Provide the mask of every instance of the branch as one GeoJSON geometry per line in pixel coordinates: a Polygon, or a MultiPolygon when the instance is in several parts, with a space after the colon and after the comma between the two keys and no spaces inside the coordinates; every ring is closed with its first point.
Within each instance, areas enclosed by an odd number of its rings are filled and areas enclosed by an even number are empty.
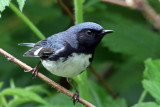
{"type": "Polygon", "coordinates": [[[160,31],[160,17],[158,13],[155,12],[157,11],[153,10],[155,9],[151,7],[147,2],[148,1],[144,2],[146,1],[141,1],[142,7],[143,5],[142,12],[144,12],[144,14],[149,21],[152,22],[155,27],[160,31]]]}
{"type": "Polygon", "coordinates": [[[60,5],[66,12],[70,17],[73,21],[74,23],[75,19],[74,16],[67,6],[60,0],[57,0],[57,1],[60,5]]]}
{"type": "MultiPolygon", "coordinates": [[[[37,73],[39,74],[37,76],[49,84],[53,87],[57,89],[58,91],[63,93],[70,97],[74,96],[73,95],[73,93],[63,87],[50,79],[41,73],[37,73]]],[[[9,61],[14,62],[14,63],[28,71],[29,70],[33,69],[32,68],[26,64],[16,58],[2,49],[0,47],[0,54],[4,55],[9,61]]],[[[84,106],[91,107],[96,107],[94,105],[81,98],[79,98],[79,102],[83,104],[84,106]]]]}
{"type": "Polygon", "coordinates": [[[100,1],[107,2],[118,5],[125,7],[131,7],[129,6],[128,6],[124,0],[102,0],[100,1]]]}
{"type": "Polygon", "coordinates": [[[153,24],[160,32],[160,17],[158,13],[153,9],[155,8],[151,8],[153,7],[148,4],[146,0],[102,0],[100,1],[107,2],[118,5],[125,7],[126,7],[139,10],[144,14],[146,19],[153,23],[153,24]]]}

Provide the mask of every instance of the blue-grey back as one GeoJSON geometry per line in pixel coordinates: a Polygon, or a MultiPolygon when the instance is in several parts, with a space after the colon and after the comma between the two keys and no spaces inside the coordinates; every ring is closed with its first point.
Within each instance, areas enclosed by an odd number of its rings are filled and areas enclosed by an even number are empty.
{"type": "Polygon", "coordinates": [[[47,47],[54,48],[55,51],[65,46],[66,43],[68,43],[71,47],[76,48],[77,48],[77,39],[76,34],[66,31],[62,32],[55,34],[51,36],[46,39],[47,41],[47,46],[46,44],[42,46],[47,48],[49,48],[47,47]]]}
{"type": "Polygon", "coordinates": [[[79,32],[84,29],[88,29],[101,30],[103,29],[101,25],[100,27],[100,25],[93,22],[85,22],[80,24],[79,24],[71,27],[65,31],[55,34],[51,36],[46,39],[47,41],[47,43],[43,45],[42,46],[46,48],[54,48],[55,51],[63,47],[64,47],[66,42],[73,48],[77,48],[78,46],[77,36],[78,32],[79,32]]]}

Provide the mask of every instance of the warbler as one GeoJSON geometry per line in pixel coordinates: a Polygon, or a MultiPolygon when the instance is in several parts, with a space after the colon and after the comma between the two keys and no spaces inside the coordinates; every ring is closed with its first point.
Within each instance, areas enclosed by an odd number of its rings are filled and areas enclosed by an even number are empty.
{"type": "MultiPolygon", "coordinates": [[[[24,55],[26,57],[39,57],[41,60],[43,66],[49,71],[53,74],[58,76],[70,78],[75,76],[79,74],[85,70],[91,63],[94,55],[95,49],[100,42],[101,40],[106,34],[114,32],[113,30],[106,30],[101,26],[100,25],[93,22],[85,22],[80,24],[71,27],[65,31],[55,34],[47,38],[36,43],[23,43],[19,44],[22,45],[32,47],[31,49],[27,51],[24,55]]],[[[35,68],[31,70],[35,77],[37,76],[39,63],[35,68]]],[[[77,92],[75,98],[74,105],[78,98],[78,91],[75,92],[77,92]]]]}
{"type": "MultiPolygon", "coordinates": [[[[93,22],[86,22],[79,24],[71,27],[65,31],[55,34],[47,38],[36,43],[23,43],[19,44],[22,45],[32,47],[31,49],[27,51],[24,55],[26,57],[39,57],[41,60],[43,66],[49,71],[53,74],[58,76],[71,78],[72,77],[77,75],[84,71],[91,63],[94,55],[95,49],[100,42],[101,40],[106,34],[114,32],[113,30],[104,30],[102,26],[93,22]]],[[[38,71],[38,65],[34,70],[34,71],[38,71]]]]}
{"type": "MultiPolygon", "coordinates": [[[[93,22],[85,22],[80,24],[71,27],[65,31],[55,34],[47,38],[36,43],[21,43],[20,45],[32,47],[32,48],[25,53],[24,54],[25,57],[39,57],[44,67],[53,74],[58,76],[70,78],[75,76],[79,74],[85,70],[91,63],[94,55],[95,49],[102,39],[106,34],[114,32],[113,30],[106,30],[101,26],[100,25],[93,22]]],[[[31,70],[30,70],[36,78],[38,71],[38,67],[40,63],[36,66],[36,67],[31,70]]],[[[73,97],[73,103],[77,102],[79,95],[77,90],[73,97]]]]}

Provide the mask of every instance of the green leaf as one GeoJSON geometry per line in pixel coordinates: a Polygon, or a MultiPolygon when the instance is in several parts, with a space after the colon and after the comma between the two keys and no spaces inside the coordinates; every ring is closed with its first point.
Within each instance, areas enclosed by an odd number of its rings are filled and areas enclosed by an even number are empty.
{"type": "Polygon", "coordinates": [[[7,101],[3,95],[2,96],[0,92],[0,107],[7,107],[7,101]]]}
{"type": "MultiPolygon", "coordinates": [[[[11,1],[12,0],[0,0],[0,17],[1,19],[1,14],[5,9],[6,6],[10,6],[9,5],[11,1]]],[[[26,1],[27,0],[17,0],[19,7],[20,11],[22,12],[24,5],[26,1]]]]}
{"type": "Polygon", "coordinates": [[[132,57],[134,60],[139,62],[139,61],[143,62],[145,60],[149,57],[156,58],[158,58],[160,53],[160,48],[156,46],[158,46],[160,42],[160,37],[159,35],[148,28],[146,27],[146,23],[137,23],[133,21],[137,21],[136,20],[125,17],[120,14],[114,13],[108,13],[109,15],[105,16],[104,17],[108,18],[109,22],[104,22],[101,24],[104,28],[108,29],[112,29],[115,31],[114,33],[109,35],[102,39],[103,46],[108,47],[109,47],[110,50],[117,53],[121,53],[128,56],[132,57]],[[111,15],[109,14],[113,14],[111,15]],[[121,22],[123,23],[120,23],[121,22]],[[109,27],[111,28],[108,28],[109,27]]]}
{"type": "Polygon", "coordinates": [[[107,93],[106,94],[106,90],[102,87],[101,88],[101,84],[96,83],[92,81],[89,81],[90,85],[89,83],[89,87],[91,94],[90,93],[91,97],[91,103],[95,105],[97,107],[127,107],[127,105],[126,101],[122,98],[118,98],[114,99],[107,93]]]}
{"type": "Polygon", "coordinates": [[[10,86],[11,88],[15,88],[16,87],[13,79],[11,79],[10,82],[10,86]]]}
{"type": "Polygon", "coordinates": [[[0,0],[0,12],[4,11],[6,6],[9,6],[9,4],[11,0],[0,0]]]}
{"type": "Polygon", "coordinates": [[[9,6],[9,4],[11,0],[0,0],[0,17],[1,19],[1,14],[5,9],[6,6],[9,6]]]}
{"type": "Polygon", "coordinates": [[[0,82],[0,88],[3,86],[3,82],[0,82]]]}
{"type": "Polygon", "coordinates": [[[149,59],[145,61],[145,70],[143,76],[144,76],[144,80],[142,82],[144,88],[151,94],[154,99],[155,97],[155,99],[159,104],[160,102],[160,60],[155,60],[149,59]]]}
{"type": "Polygon", "coordinates": [[[15,95],[19,97],[26,98],[26,99],[41,103],[42,104],[47,104],[47,102],[45,100],[35,93],[31,91],[26,90],[21,88],[8,88],[4,90],[0,93],[3,95],[9,95],[14,96],[15,95]]]}
{"type": "Polygon", "coordinates": [[[42,85],[31,85],[33,86],[29,86],[24,89],[34,92],[39,93],[47,94],[48,96],[52,94],[42,85]]]}
{"type": "Polygon", "coordinates": [[[81,0],[82,5],[85,1],[86,0],[81,0]]]}
{"type": "Polygon", "coordinates": [[[110,96],[107,96],[107,100],[106,105],[105,107],[127,107],[126,101],[122,98],[118,98],[114,99],[110,96]]]}
{"type": "Polygon", "coordinates": [[[17,0],[17,3],[18,1],[20,11],[22,12],[24,5],[26,1],[27,0],[17,0]]]}
{"type": "Polygon", "coordinates": [[[18,105],[26,103],[30,101],[32,101],[32,99],[24,98],[17,98],[12,100],[8,103],[8,107],[16,107],[18,105]]]}
{"type": "Polygon", "coordinates": [[[142,103],[139,103],[131,107],[160,107],[159,105],[158,105],[154,102],[146,102],[142,103]]]}
{"type": "MultiPolygon", "coordinates": [[[[53,106],[49,106],[50,107],[82,107],[82,104],[80,103],[76,103],[76,105],[77,106],[73,105],[73,99],[72,101],[71,97],[69,97],[62,93],[57,93],[59,94],[56,94],[51,97],[47,98],[47,101],[51,103],[49,104],[53,106]]],[[[39,106],[42,107],[48,107],[48,106],[39,106]]]]}
{"type": "Polygon", "coordinates": [[[93,100],[92,103],[94,100],[94,104],[98,107],[103,107],[102,104],[102,102],[101,102],[99,97],[97,93],[94,89],[94,88],[90,86],[89,89],[91,93],[92,97],[93,95],[92,100],[93,100]]]}

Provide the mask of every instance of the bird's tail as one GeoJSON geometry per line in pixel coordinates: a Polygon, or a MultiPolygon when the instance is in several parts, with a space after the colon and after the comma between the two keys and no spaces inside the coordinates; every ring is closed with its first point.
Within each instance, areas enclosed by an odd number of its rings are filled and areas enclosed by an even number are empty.
{"type": "Polygon", "coordinates": [[[35,43],[19,43],[21,44],[17,44],[23,46],[34,47],[35,45],[35,43]]]}

